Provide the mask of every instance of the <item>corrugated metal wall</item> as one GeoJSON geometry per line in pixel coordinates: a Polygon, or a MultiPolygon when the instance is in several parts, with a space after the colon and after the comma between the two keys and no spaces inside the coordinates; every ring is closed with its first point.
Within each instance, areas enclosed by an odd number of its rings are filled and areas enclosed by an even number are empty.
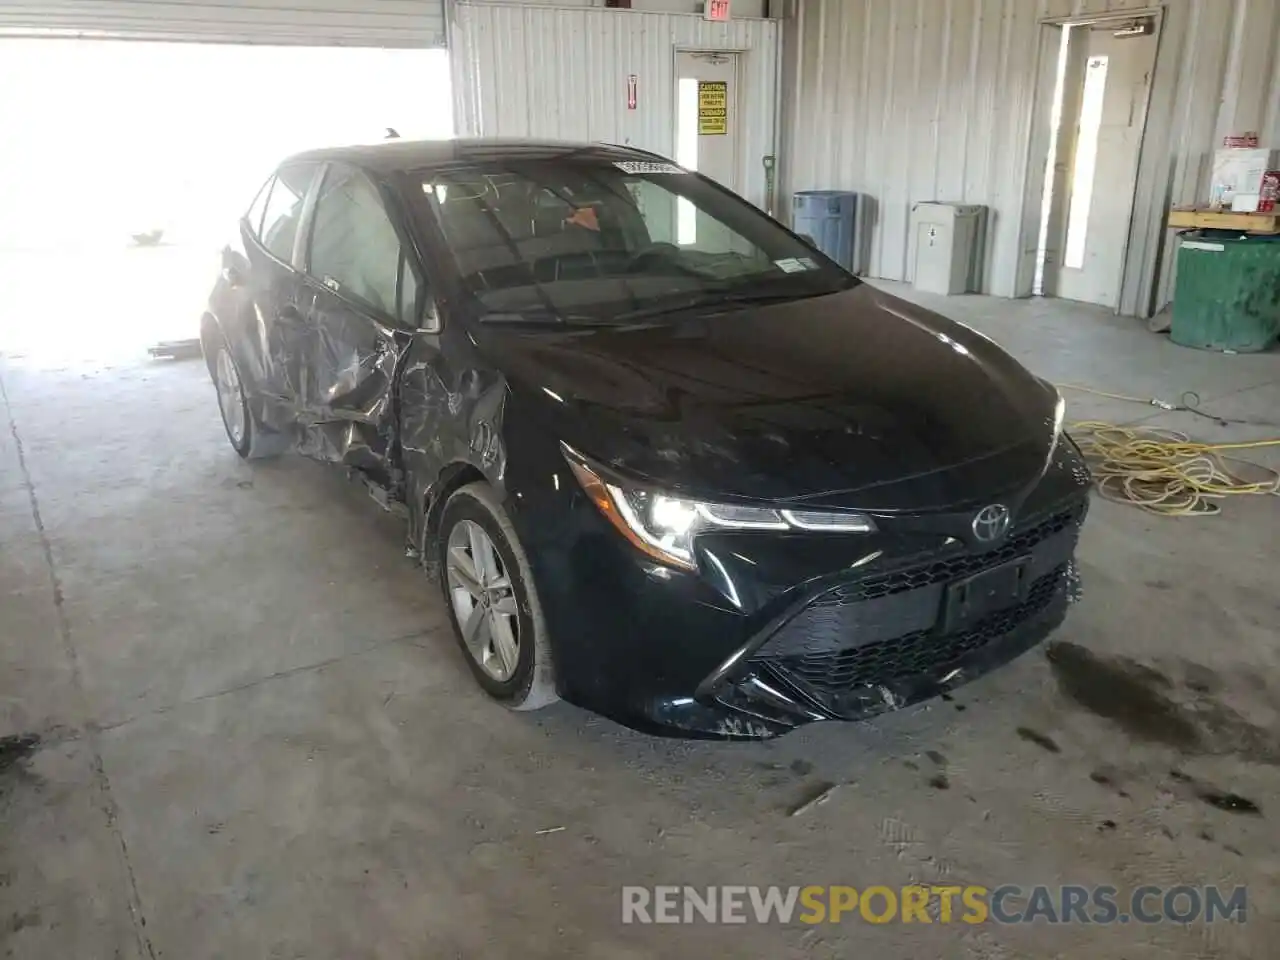
{"type": "Polygon", "coordinates": [[[722,23],[709,22],[696,15],[597,9],[559,9],[540,6],[458,3],[451,34],[455,120],[460,135],[528,136],[630,144],[670,156],[674,155],[675,54],[678,49],[738,51],[742,109],[738,111],[743,127],[737,174],[739,192],[758,205],[765,202],[764,156],[774,153],[777,22],[763,19],[737,19],[722,23]],[[637,109],[627,110],[627,79],[637,76],[637,109]]]}
{"type": "MultiPolygon", "coordinates": [[[[788,99],[783,188],[832,187],[865,191],[877,201],[868,273],[883,278],[908,279],[907,230],[910,203],[922,199],[955,200],[991,206],[993,218],[987,237],[985,289],[998,295],[1013,296],[1021,256],[1020,223],[1027,172],[1042,20],[1152,8],[1152,0],[799,0],[796,17],[786,23],[788,49],[784,85],[788,99]]],[[[1166,241],[1163,218],[1169,202],[1195,202],[1204,190],[1208,157],[1224,132],[1253,128],[1280,146],[1280,75],[1276,61],[1280,0],[1167,0],[1164,13],[1121,301],[1121,312],[1142,315],[1163,302],[1169,271],[1156,263],[1166,241]]]]}
{"type": "Polygon", "coordinates": [[[1280,63],[1276,62],[1280,37],[1280,0],[1170,0],[1162,36],[1141,164],[1121,312],[1143,315],[1164,305],[1171,298],[1174,259],[1172,234],[1163,227],[1169,205],[1202,202],[1207,198],[1212,152],[1225,134],[1256,129],[1265,143],[1280,146],[1280,63]]]}
{"type": "Polygon", "coordinates": [[[0,0],[0,35],[33,36],[102,36],[157,40],[174,40],[285,45],[289,44],[403,47],[436,47],[445,45],[444,0],[187,0],[0,0]]]}

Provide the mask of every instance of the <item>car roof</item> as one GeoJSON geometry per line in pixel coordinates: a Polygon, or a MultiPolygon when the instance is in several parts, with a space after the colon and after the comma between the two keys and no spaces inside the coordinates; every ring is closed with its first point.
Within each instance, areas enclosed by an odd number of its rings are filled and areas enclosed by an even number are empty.
{"type": "Polygon", "coordinates": [[[479,163],[509,160],[556,160],[571,159],[604,162],[631,160],[653,161],[657,155],[637,148],[609,144],[546,140],[494,138],[414,141],[391,139],[374,144],[314,149],[290,156],[285,162],[304,161],[340,161],[378,173],[385,174],[463,163],[479,163]]]}

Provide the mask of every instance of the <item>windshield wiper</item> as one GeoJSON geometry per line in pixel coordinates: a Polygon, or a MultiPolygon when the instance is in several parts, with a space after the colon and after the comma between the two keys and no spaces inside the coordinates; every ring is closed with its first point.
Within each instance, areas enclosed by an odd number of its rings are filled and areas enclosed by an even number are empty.
{"type": "Polygon", "coordinates": [[[484,313],[481,317],[483,323],[504,323],[559,328],[612,327],[617,325],[617,320],[605,319],[586,315],[550,313],[542,309],[535,309],[524,312],[512,311],[496,311],[484,313]]]}
{"type": "Polygon", "coordinates": [[[702,292],[682,299],[665,301],[635,310],[615,315],[614,321],[626,322],[703,308],[747,306],[789,301],[824,295],[830,291],[768,291],[734,293],[720,290],[702,292]]]}

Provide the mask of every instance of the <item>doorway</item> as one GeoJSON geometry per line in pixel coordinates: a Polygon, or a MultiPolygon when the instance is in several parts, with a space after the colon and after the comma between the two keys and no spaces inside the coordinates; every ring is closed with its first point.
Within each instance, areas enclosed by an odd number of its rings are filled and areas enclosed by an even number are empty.
{"type": "MultiPolygon", "coordinates": [[[[738,101],[738,53],[716,51],[678,51],[676,57],[675,160],[684,168],[699,172],[731,190],[738,191],[737,176],[742,124],[738,101]]],[[[681,245],[694,245],[703,250],[726,253],[731,247],[733,234],[717,221],[698,210],[686,200],[677,202],[677,242],[681,245]]]]}
{"type": "Polygon", "coordinates": [[[1046,166],[1034,293],[1118,309],[1157,43],[1154,17],[1067,24],[1061,31],[1051,123],[1053,130],[1046,166]]]}

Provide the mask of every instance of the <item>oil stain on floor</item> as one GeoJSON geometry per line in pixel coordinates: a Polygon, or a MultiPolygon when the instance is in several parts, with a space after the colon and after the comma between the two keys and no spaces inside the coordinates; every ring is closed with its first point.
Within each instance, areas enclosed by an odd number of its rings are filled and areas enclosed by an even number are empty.
{"type": "Polygon", "coordinates": [[[0,773],[4,773],[16,763],[26,760],[34,753],[41,743],[41,738],[35,734],[17,734],[0,738],[0,773]]]}
{"type": "Polygon", "coordinates": [[[1169,746],[1188,754],[1235,755],[1248,762],[1280,766],[1280,732],[1254,724],[1215,696],[1221,686],[1206,668],[1199,666],[1179,685],[1155,668],[1122,656],[1100,654],[1078,644],[1062,641],[1050,643],[1046,655],[1060,691],[1072,702],[1116,724],[1134,738],[1169,746]]]}

